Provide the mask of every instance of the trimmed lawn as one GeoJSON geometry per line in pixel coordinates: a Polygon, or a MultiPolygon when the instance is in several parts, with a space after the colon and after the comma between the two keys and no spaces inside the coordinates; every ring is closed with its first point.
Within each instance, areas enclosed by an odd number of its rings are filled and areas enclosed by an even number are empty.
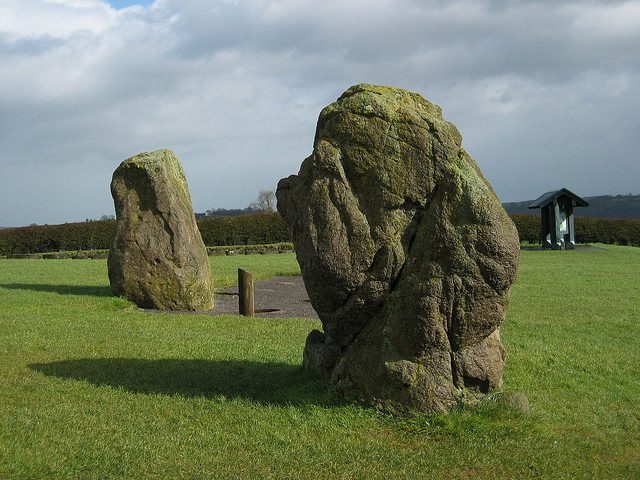
{"type": "MultiPolygon", "coordinates": [[[[475,409],[460,408],[447,415],[423,415],[412,419],[394,418],[366,406],[345,402],[300,367],[306,334],[321,323],[310,319],[250,319],[238,316],[172,315],[145,313],[123,299],[111,296],[104,260],[0,260],[0,478],[7,479],[298,478],[339,479],[500,478],[583,479],[640,477],[640,248],[603,246],[601,251],[524,251],[502,336],[508,354],[503,389],[526,392],[534,413],[528,417],[489,402],[475,409]]],[[[300,274],[294,254],[210,257],[217,288],[234,283],[238,266],[260,277],[300,274]]]]}

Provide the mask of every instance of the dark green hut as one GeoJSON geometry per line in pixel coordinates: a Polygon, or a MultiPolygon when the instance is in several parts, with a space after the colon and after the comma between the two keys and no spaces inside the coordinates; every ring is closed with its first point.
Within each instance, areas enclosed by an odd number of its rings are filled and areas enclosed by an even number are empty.
{"type": "Polygon", "coordinates": [[[559,190],[545,193],[529,205],[529,209],[540,208],[542,225],[541,232],[542,248],[549,248],[557,250],[562,248],[569,249],[575,248],[574,218],[573,211],[575,207],[585,207],[589,205],[587,201],[565,188],[559,190]]]}

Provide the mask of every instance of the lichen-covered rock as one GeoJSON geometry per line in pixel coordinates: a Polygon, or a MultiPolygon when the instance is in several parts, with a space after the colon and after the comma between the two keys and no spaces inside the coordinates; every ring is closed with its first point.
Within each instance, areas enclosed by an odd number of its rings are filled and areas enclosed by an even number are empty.
{"type": "Polygon", "coordinates": [[[108,270],[111,286],[115,294],[125,297],[142,307],[169,310],[207,311],[213,308],[213,283],[210,266],[205,247],[195,221],[190,195],[182,166],[171,150],[159,150],[152,153],[143,153],[123,161],[113,174],[111,189],[115,205],[117,221],[108,259],[108,270]]]}
{"type": "Polygon", "coordinates": [[[419,95],[400,89],[363,84],[350,87],[336,102],[323,109],[319,117],[312,155],[303,162],[298,175],[281,180],[277,189],[278,209],[290,227],[305,284],[312,302],[322,321],[324,332],[312,331],[304,349],[304,364],[343,393],[396,413],[446,411],[459,402],[474,403],[501,383],[505,353],[499,335],[519,261],[518,232],[473,159],[461,147],[462,138],[456,127],[442,118],[441,109],[419,95]]]}

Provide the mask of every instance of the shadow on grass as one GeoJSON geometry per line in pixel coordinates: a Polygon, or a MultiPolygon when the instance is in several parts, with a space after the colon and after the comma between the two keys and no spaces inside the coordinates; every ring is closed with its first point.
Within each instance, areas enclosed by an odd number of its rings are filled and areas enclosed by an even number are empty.
{"type": "Polygon", "coordinates": [[[336,406],[347,404],[335,394],[326,391],[321,382],[300,366],[278,363],[267,363],[239,360],[218,361],[191,359],[159,359],[155,360],[130,358],[101,358],[97,359],[76,359],[43,364],[33,364],[28,367],[49,376],[86,381],[94,384],[122,388],[130,392],[146,394],[178,395],[186,397],[212,397],[243,398],[264,404],[336,406]]]}
{"type": "Polygon", "coordinates": [[[114,296],[110,286],[87,286],[65,285],[36,284],[12,283],[10,284],[0,284],[1,288],[20,290],[29,290],[39,292],[46,292],[57,293],[62,295],[97,296],[103,297],[108,296],[114,296]]]}

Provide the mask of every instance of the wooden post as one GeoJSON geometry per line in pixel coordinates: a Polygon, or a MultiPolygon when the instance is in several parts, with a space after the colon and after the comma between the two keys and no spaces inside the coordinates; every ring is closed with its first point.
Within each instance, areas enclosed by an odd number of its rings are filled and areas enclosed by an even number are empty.
{"type": "Polygon", "coordinates": [[[254,288],[252,275],[248,272],[242,269],[238,269],[239,306],[239,314],[251,317],[254,317],[254,288]]]}

